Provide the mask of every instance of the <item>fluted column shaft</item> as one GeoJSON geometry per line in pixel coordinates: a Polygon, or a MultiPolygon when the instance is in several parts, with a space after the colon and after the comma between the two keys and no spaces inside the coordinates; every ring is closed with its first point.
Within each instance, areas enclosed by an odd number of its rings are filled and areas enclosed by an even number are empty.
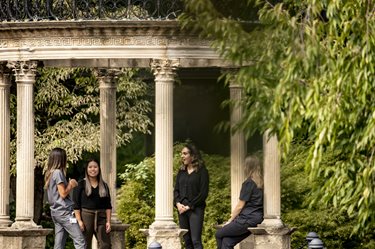
{"type": "Polygon", "coordinates": [[[99,81],[100,95],[100,137],[101,141],[100,152],[100,161],[103,179],[106,181],[109,186],[112,202],[112,221],[118,222],[116,208],[116,171],[117,169],[116,152],[116,82],[120,71],[115,69],[103,70],[98,69],[96,70],[99,81]]]}
{"type": "Polygon", "coordinates": [[[177,226],[173,221],[173,140],[173,85],[175,78],[176,62],[169,60],[153,60],[151,66],[155,76],[155,159],[155,205],[155,220],[152,226],[177,226]]]}
{"type": "Polygon", "coordinates": [[[231,109],[231,114],[230,118],[231,126],[231,182],[231,204],[232,210],[238,202],[242,183],[246,177],[244,174],[244,166],[247,148],[246,145],[246,140],[244,134],[241,130],[234,131],[235,125],[241,120],[243,113],[242,107],[239,102],[241,100],[243,92],[243,88],[238,84],[231,82],[229,88],[230,86],[230,99],[235,102],[231,109]]]}
{"type": "Polygon", "coordinates": [[[22,61],[8,64],[14,70],[17,86],[17,146],[16,167],[17,173],[16,186],[17,190],[16,195],[16,214],[15,223],[12,224],[12,227],[19,227],[24,228],[37,226],[33,221],[34,207],[34,169],[35,165],[34,154],[34,122],[33,99],[33,86],[35,82],[36,71],[37,63],[34,61],[22,61]]]}
{"type": "Polygon", "coordinates": [[[267,131],[263,136],[264,163],[264,220],[263,224],[269,226],[278,227],[282,227],[283,225],[281,221],[281,207],[280,166],[280,160],[278,150],[278,141],[276,136],[270,136],[267,131]]]}
{"type": "Polygon", "coordinates": [[[9,74],[4,64],[0,64],[0,190],[0,227],[8,227],[11,223],[9,215],[9,203],[10,181],[10,118],[10,81],[9,74]]]}

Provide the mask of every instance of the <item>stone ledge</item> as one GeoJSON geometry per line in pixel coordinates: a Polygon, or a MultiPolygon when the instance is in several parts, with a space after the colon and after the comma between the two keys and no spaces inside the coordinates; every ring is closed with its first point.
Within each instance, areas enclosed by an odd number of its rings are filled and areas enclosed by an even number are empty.
{"type": "Polygon", "coordinates": [[[18,236],[22,235],[22,237],[39,236],[46,236],[52,232],[54,230],[51,228],[43,228],[27,229],[23,229],[5,228],[0,228],[0,237],[2,236],[11,237],[18,236]]]}
{"type": "Polygon", "coordinates": [[[6,245],[7,249],[45,249],[46,241],[46,236],[51,233],[54,229],[45,229],[41,228],[31,229],[24,229],[4,228],[0,228],[0,245],[6,245]]]}

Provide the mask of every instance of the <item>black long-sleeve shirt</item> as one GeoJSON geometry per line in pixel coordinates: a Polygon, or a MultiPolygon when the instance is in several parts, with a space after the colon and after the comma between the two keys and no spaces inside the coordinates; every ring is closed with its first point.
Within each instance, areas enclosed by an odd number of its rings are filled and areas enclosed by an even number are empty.
{"type": "Polygon", "coordinates": [[[189,206],[192,210],[196,207],[205,207],[206,204],[205,201],[208,195],[209,187],[209,177],[207,169],[203,165],[198,171],[194,171],[190,174],[185,170],[180,169],[177,175],[174,190],[174,205],[179,202],[180,203],[189,206]]]}
{"type": "Polygon", "coordinates": [[[99,192],[99,185],[95,188],[92,187],[92,191],[90,196],[87,196],[86,192],[85,191],[85,180],[83,180],[79,182],[77,187],[75,188],[73,193],[74,207],[75,210],[84,208],[85,209],[93,210],[106,209],[112,209],[111,202],[110,194],[109,193],[109,189],[106,183],[104,183],[106,189],[108,194],[106,197],[100,197],[99,192]]]}

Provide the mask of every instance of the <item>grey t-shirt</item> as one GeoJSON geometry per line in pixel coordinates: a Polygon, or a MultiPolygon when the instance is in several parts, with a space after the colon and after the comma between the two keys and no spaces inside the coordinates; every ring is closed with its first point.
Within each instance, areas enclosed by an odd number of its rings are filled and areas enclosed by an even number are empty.
{"type": "Polygon", "coordinates": [[[69,195],[64,199],[61,197],[58,191],[57,185],[61,183],[63,183],[66,187],[68,183],[65,176],[61,170],[54,170],[52,173],[49,183],[47,191],[48,199],[48,201],[50,205],[51,215],[54,216],[59,216],[68,214],[72,212],[73,210],[73,201],[71,200],[69,195]]]}

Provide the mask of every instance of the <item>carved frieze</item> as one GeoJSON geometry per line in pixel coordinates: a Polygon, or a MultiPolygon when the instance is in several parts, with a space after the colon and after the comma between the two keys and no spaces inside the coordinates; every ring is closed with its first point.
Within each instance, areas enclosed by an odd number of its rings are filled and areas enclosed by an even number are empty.
{"type": "Polygon", "coordinates": [[[102,46],[175,46],[187,47],[188,46],[209,46],[208,42],[204,42],[199,40],[186,37],[176,38],[159,37],[145,36],[136,36],[128,37],[130,36],[106,37],[63,37],[65,36],[58,37],[44,36],[46,37],[41,37],[33,38],[35,37],[20,39],[8,39],[0,38],[0,48],[14,48],[37,47],[63,47],[102,46]]]}
{"type": "Polygon", "coordinates": [[[19,48],[28,47],[73,46],[77,47],[86,46],[171,46],[209,46],[209,42],[201,39],[196,35],[183,32],[177,27],[172,28],[170,27],[164,28],[156,26],[144,27],[113,27],[108,26],[104,27],[97,27],[67,28],[58,28],[48,27],[42,28],[35,26],[35,29],[0,29],[0,48],[19,48]]]}
{"type": "MultiPolygon", "coordinates": [[[[115,22],[111,21],[81,22],[57,22],[13,23],[0,24],[0,61],[19,60],[40,60],[48,64],[52,61],[57,65],[71,65],[71,60],[83,60],[77,63],[87,65],[84,60],[125,59],[126,63],[115,64],[121,67],[130,65],[129,60],[133,59],[138,60],[157,58],[179,59],[181,64],[186,67],[209,66],[217,66],[222,64],[218,54],[211,48],[210,41],[201,39],[197,34],[180,29],[176,22],[115,22]]],[[[147,61],[141,65],[148,65],[147,61]]]]}

